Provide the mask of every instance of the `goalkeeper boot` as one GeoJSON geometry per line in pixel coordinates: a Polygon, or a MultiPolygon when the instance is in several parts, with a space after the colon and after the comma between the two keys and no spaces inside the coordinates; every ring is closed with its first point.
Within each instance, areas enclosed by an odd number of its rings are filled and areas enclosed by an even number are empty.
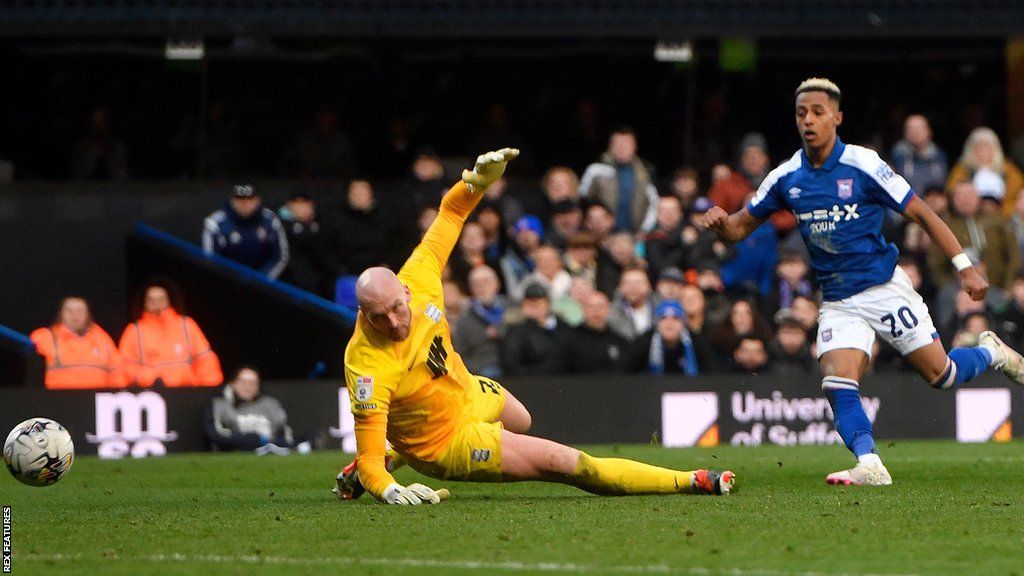
{"type": "Polygon", "coordinates": [[[713,470],[699,469],[694,472],[691,478],[691,484],[702,493],[712,495],[724,495],[731,492],[735,482],[735,474],[731,471],[718,472],[713,470]]]}
{"type": "Polygon", "coordinates": [[[1018,384],[1024,384],[1024,357],[1004,342],[992,331],[984,331],[979,336],[979,345],[986,348],[992,352],[994,361],[993,366],[1005,374],[1009,378],[1018,384]]]}
{"type": "Polygon", "coordinates": [[[351,463],[344,467],[342,471],[336,477],[336,486],[331,490],[340,500],[351,500],[358,499],[365,491],[358,477],[358,460],[354,459],[351,463]]]}
{"type": "Polygon", "coordinates": [[[892,484],[892,478],[884,465],[880,463],[873,464],[858,463],[855,467],[829,474],[826,478],[826,483],[834,485],[866,485],[883,486],[892,484]]]}

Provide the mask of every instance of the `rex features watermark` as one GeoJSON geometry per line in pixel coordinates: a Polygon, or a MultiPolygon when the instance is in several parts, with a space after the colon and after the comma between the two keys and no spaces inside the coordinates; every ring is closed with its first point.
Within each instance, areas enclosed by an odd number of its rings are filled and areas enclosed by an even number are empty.
{"type": "Polygon", "coordinates": [[[2,573],[12,573],[12,527],[11,522],[12,514],[10,506],[3,506],[2,511],[2,573]]]}

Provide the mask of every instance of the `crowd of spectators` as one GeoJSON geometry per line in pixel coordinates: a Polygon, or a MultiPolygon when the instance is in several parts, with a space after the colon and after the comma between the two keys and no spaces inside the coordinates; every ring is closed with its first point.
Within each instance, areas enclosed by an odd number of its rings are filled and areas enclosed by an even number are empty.
{"type": "MultiPolygon", "coordinates": [[[[501,179],[490,188],[467,224],[445,270],[445,309],[456,345],[471,371],[487,376],[605,372],[698,375],[730,372],[792,374],[815,370],[816,321],[821,297],[792,213],[777,212],[745,240],[731,245],[695,223],[713,204],[734,212],[745,204],[776,163],[762,134],[748,133],[739,140],[734,163],[714,165],[707,183],[693,167],[680,167],[664,177],[643,157],[635,131],[623,126],[610,132],[607,149],[579,174],[569,166],[551,166],[537,183],[541,201],[528,202],[501,179]]],[[[960,293],[949,263],[921,229],[893,212],[883,231],[902,251],[901,265],[930,306],[945,345],[970,344],[982,330],[992,329],[1017,346],[1024,344],[1024,277],[1020,266],[1024,237],[1024,176],[1004,152],[996,133],[986,127],[973,130],[953,164],[932,140],[928,120],[920,114],[906,117],[903,137],[887,155],[892,165],[943,218],[993,286],[985,302],[974,302],[960,293]]],[[[381,203],[370,179],[348,178],[339,205],[322,207],[305,191],[296,191],[277,209],[264,205],[259,190],[245,183],[234,186],[223,207],[209,216],[203,226],[203,247],[266,275],[353,307],[351,286],[362,269],[376,265],[400,266],[434,218],[443,192],[454,182],[437,152],[422,148],[409,156],[408,172],[400,188],[381,203]]],[[[153,354],[145,343],[150,324],[185,334],[177,357],[160,359],[161,365],[187,361],[198,365],[210,347],[192,321],[169,310],[151,312],[147,294],[145,311],[126,330],[119,347],[124,366],[109,365],[110,381],[150,385],[156,377],[143,366],[153,354]]],[[[102,333],[69,322],[63,318],[46,334],[34,334],[41,351],[57,347],[59,336],[73,333],[107,348],[102,333]]],[[[891,350],[880,350],[872,359],[876,370],[901,369],[901,359],[891,350]]],[[[193,368],[190,377],[173,378],[192,383],[219,383],[221,370],[193,368]]],[[[328,138],[340,152],[322,161],[341,162],[351,151],[346,142],[328,138]]],[[[325,116],[305,138],[314,143],[332,122],[325,116]]],[[[102,142],[102,118],[97,118],[97,142],[102,142]]]]}

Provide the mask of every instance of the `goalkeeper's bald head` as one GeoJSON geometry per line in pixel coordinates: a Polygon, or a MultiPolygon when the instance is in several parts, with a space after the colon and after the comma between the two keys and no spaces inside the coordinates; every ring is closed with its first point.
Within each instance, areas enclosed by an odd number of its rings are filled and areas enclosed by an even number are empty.
{"type": "Polygon", "coordinates": [[[373,330],[396,342],[405,340],[409,336],[411,324],[411,312],[408,305],[411,300],[411,294],[407,287],[403,285],[392,271],[383,267],[373,267],[364,271],[356,281],[356,294],[360,310],[373,330]]]}

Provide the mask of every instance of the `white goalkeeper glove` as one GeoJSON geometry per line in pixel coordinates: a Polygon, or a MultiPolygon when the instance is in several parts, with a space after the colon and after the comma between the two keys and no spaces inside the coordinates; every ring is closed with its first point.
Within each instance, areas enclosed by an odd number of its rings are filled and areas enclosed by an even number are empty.
{"type": "Polygon", "coordinates": [[[519,156],[519,150],[514,148],[504,148],[497,151],[488,152],[478,156],[473,170],[463,170],[462,179],[469,187],[472,192],[482,192],[502,176],[509,161],[519,156]]]}
{"type": "Polygon", "coordinates": [[[436,491],[420,483],[415,483],[405,487],[397,483],[392,483],[383,491],[382,500],[388,504],[409,505],[432,504],[437,504],[441,502],[441,498],[436,491]]]}

